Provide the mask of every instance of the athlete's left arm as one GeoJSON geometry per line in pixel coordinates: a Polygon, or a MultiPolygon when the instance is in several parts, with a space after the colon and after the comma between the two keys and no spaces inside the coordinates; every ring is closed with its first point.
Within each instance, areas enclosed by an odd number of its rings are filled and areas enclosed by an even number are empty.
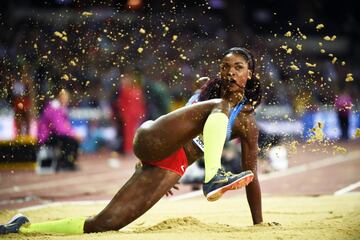
{"type": "Polygon", "coordinates": [[[246,188],[247,199],[249,204],[254,224],[260,224],[263,220],[262,215],[261,192],[260,185],[258,180],[257,167],[258,144],[258,140],[259,132],[256,123],[254,113],[251,111],[242,111],[238,116],[236,121],[234,127],[233,131],[234,137],[239,137],[241,142],[242,154],[242,170],[251,170],[254,174],[254,179],[246,188]]]}

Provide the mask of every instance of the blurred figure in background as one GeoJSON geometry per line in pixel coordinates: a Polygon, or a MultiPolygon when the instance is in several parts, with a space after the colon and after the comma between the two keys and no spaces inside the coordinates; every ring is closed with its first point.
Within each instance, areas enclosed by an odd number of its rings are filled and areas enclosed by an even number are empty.
{"type": "Polygon", "coordinates": [[[135,75],[129,73],[125,73],[120,79],[121,83],[120,87],[118,100],[119,116],[123,124],[123,153],[127,156],[133,156],[133,140],[136,130],[140,125],[144,121],[146,112],[143,90],[139,79],[137,79],[135,75]]]}
{"type": "Polygon", "coordinates": [[[339,94],[335,100],[335,107],[337,111],[337,113],[339,124],[341,131],[341,139],[343,140],[347,140],[348,138],[349,127],[349,123],[351,112],[352,104],[352,100],[347,88],[346,88],[341,92],[339,94]]]}
{"type": "Polygon", "coordinates": [[[12,87],[13,104],[13,108],[15,113],[16,136],[23,135],[30,135],[31,111],[32,104],[31,99],[31,92],[32,88],[31,83],[31,79],[28,75],[25,69],[22,73],[19,80],[14,80],[12,87]]]}
{"type": "Polygon", "coordinates": [[[68,106],[70,98],[70,95],[68,91],[64,89],[61,89],[58,94],[56,98],[48,103],[45,107],[40,117],[38,127],[38,134],[39,144],[53,147],[55,149],[60,149],[61,151],[59,158],[57,160],[56,170],[76,170],[76,166],[75,163],[77,158],[79,145],[79,141],[81,140],[81,137],[77,135],[71,124],[68,113],[68,106]]]}
{"type": "Polygon", "coordinates": [[[168,87],[162,82],[159,80],[155,80],[151,79],[147,76],[143,79],[144,81],[144,88],[146,104],[147,114],[146,119],[152,120],[157,118],[169,112],[170,108],[170,95],[168,87]]]}
{"type": "Polygon", "coordinates": [[[123,148],[122,150],[123,142],[123,125],[119,107],[118,100],[120,96],[120,87],[117,86],[112,92],[110,96],[111,117],[111,123],[114,127],[116,131],[116,141],[114,145],[114,150],[119,153],[123,153],[123,148]]]}

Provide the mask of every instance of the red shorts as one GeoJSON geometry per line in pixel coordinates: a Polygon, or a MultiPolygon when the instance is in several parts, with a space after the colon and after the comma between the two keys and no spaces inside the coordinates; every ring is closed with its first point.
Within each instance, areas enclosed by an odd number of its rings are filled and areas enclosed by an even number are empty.
{"type": "Polygon", "coordinates": [[[149,165],[154,166],[171,171],[183,176],[188,166],[188,162],[186,154],[183,148],[180,148],[180,149],[176,151],[171,155],[163,160],[151,162],[141,162],[145,165],[149,165]]]}

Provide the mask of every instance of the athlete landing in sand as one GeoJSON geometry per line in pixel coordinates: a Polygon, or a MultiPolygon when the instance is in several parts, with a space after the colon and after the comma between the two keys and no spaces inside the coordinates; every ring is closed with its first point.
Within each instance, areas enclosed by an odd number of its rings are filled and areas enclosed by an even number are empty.
{"type": "Polygon", "coordinates": [[[220,77],[208,81],[202,88],[199,96],[192,99],[194,103],[174,111],[155,120],[146,122],[137,130],[134,142],[134,153],[141,160],[142,164],[102,211],[95,216],[87,218],[79,217],[40,223],[24,224],[29,222],[25,216],[19,215],[14,217],[8,224],[0,225],[0,233],[58,233],[77,234],[118,230],[132,222],[148,210],[165,194],[175,185],[183,174],[187,166],[203,156],[205,161],[205,179],[203,187],[204,194],[210,202],[219,199],[226,191],[240,188],[247,185],[246,190],[248,200],[252,215],[253,224],[262,223],[261,196],[260,187],[257,176],[258,130],[256,126],[254,115],[254,108],[260,103],[261,93],[259,81],[254,76],[255,63],[253,57],[249,51],[243,48],[231,48],[224,54],[221,64],[220,77]],[[245,171],[239,174],[225,173],[221,168],[220,159],[225,140],[240,138],[242,150],[242,169],[245,171]]]}

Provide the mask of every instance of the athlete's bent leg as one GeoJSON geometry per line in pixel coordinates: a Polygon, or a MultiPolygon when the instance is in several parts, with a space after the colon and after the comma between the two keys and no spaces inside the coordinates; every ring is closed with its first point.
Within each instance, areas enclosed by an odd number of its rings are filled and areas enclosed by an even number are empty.
{"type": "Polygon", "coordinates": [[[137,157],[143,161],[157,161],[165,158],[183,146],[189,141],[201,133],[208,117],[213,112],[221,112],[228,115],[230,107],[229,103],[221,99],[213,99],[211,100],[205,101],[181,108],[165,115],[153,121],[145,122],[137,131],[134,140],[134,152],[137,157]]]}

